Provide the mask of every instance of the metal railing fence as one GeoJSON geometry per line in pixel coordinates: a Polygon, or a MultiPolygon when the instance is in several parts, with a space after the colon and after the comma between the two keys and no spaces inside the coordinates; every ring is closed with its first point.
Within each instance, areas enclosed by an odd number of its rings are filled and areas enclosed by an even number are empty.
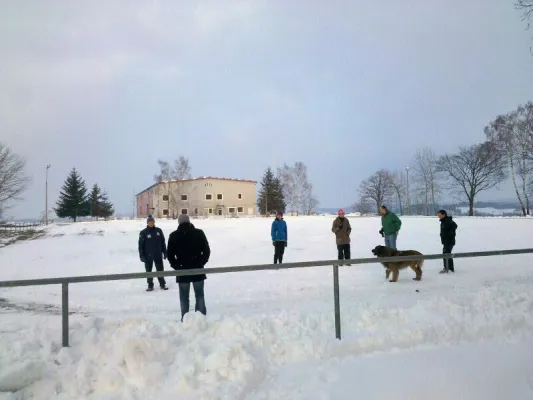
{"type": "Polygon", "coordinates": [[[339,266],[369,264],[388,262],[412,261],[417,260],[428,260],[484,257],[529,254],[533,254],[533,247],[524,249],[516,249],[447,254],[439,254],[404,256],[380,258],[376,257],[345,260],[330,260],[299,262],[280,264],[270,264],[237,266],[183,270],[176,270],[153,272],[97,275],[66,277],[20,280],[0,281],[0,288],[7,288],[29,286],[39,286],[60,284],[62,288],[62,347],[69,347],[69,313],[68,309],[69,289],[69,283],[80,283],[138,279],[154,278],[163,276],[168,277],[183,276],[203,274],[214,274],[289,269],[328,266],[333,266],[333,280],[335,327],[336,338],[341,340],[340,300],[339,289],[339,266]]]}

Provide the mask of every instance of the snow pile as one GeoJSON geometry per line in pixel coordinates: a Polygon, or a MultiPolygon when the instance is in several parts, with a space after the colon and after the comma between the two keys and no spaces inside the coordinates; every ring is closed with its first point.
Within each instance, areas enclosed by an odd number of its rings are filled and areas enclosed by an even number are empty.
{"type": "MultiPolygon", "coordinates": [[[[140,399],[149,398],[172,399],[352,399],[355,392],[362,398],[449,399],[487,399],[496,382],[516,398],[530,398],[526,379],[532,370],[525,366],[526,354],[531,354],[533,323],[533,279],[530,255],[456,260],[456,275],[440,276],[441,261],[426,261],[422,282],[412,282],[410,271],[402,271],[397,285],[386,282],[381,265],[344,267],[340,269],[342,341],[334,340],[333,300],[331,267],[211,275],[206,282],[207,318],[190,312],[181,324],[177,286],[169,279],[170,291],[145,292],[146,281],[134,281],[76,284],[70,286],[71,323],[70,328],[70,348],[61,348],[60,287],[0,289],[0,399],[140,399]],[[509,339],[522,340],[524,353],[513,362],[518,346],[500,342],[509,339]],[[493,357],[507,355],[504,363],[495,371],[493,357]],[[455,371],[466,376],[453,386],[455,371]],[[502,380],[514,370],[514,380],[502,380]],[[474,356],[481,359],[478,364],[468,361],[474,356]],[[465,378],[475,369],[475,379],[465,378]],[[491,379],[491,384],[482,385],[483,379],[491,379]],[[468,381],[477,387],[467,388],[468,381]]],[[[136,240],[143,221],[118,221],[106,223],[85,223],[54,227],[45,238],[0,249],[2,280],[51,276],[130,272],[143,270],[136,253],[136,240]]],[[[210,266],[269,263],[273,252],[269,236],[270,219],[197,221],[206,232],[214,252],[210,266]]],[[[530,220],[457,219],[459,230],[457,251],[529,247],[530,220]]],[[[334,258],[335,246],[330,230],[331,219],[320,217],[288,218],[289,234],[288,261],[334,258]]],[[[410,218],[405,219],[398,245],[428,253],[440,251],[437,220],[410,218]]],[[[378,218],[364,218],[353,224],[353,257],[368,257],[372,246],[380,243],[378,218]]],[[[159,223],[168,237],[176,222],[159,223]]]]}

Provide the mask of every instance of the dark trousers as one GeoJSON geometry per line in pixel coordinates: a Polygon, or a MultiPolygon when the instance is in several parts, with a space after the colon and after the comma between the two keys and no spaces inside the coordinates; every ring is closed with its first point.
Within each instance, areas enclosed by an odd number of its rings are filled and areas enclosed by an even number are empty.
{"type": "MultiPolygon", "coordinates": [[[[195,303],[195,312],[199,311],[206,316],[206,309],[204,293],[204,280],[192,282],[192,284],[194,289],[196,302],[195,303]]],[[[182,319],[183,321],[183,317],[189,310],[190,304],[189,299],[191,282],[180,282],[179,285],[180,305],[181,309],[182,319]]]]}
{"type": "Polygon", "coordinates": [[[283,260],[284,250],[285,252],[285,242],[283,241],[278,241],[274,242],[275,251],[274,256],[274,264],[280,263],[281,264],[283,260]]]}
{"type": "Polygon", "coordinates": [[[350,259],[350,244],[345,244],[341,245],[337,245],[338,253],[338,259],[341,260],[346,259],[350,259]]]}
{"type": "MultiPolygon", "coordinates": [[[[145,262],[145,268],[146,272],[152,272],[153,268],[154,260],[148,260],[146,261],[145,262]]],[[[163,271],[164,269],[162,261],[155,261],[155,265],[156,271],[163,271]]],[[[166,282],[164,278],[165,277],[158,277],[159,284],[161,287],[166,286],[166,282]]],[[[147,278],[148,287],[149,287],[153,288],[154,284],[153,282],[153,278],[147,278]]]]}
{"type": "MultiPolygon", "coordinates": [[[[448,270],[454,272],[454,262],[453,258],[448,258],[450,259],[443,259],[444,269],[444,270],[448,270]]],[[[454,246],[453,244],[444,244],[443,247],[443,254],[451,254],[454,246]]]]}

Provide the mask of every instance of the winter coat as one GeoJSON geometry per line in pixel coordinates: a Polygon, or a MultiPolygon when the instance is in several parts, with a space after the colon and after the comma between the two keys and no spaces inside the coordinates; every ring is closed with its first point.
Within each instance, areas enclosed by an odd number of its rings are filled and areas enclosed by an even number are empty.
{"type": "Polygon", "coordinates": [[[146,261],[151,261],[162,262],[162,258],[163,254],[166,258],[167,252],[165,242],[165,238],[163,232],[160,228],[156,227],[151,228],[147,227],[140,232],[138,244],[139,257],[146,261]]]}
{"type": "Polygon", "coordinates": [[[387,211],[387,213],[381,217],[382,228],[384,235],[391,235],[399,232],[402,224],[401,220],[397,216],[397,215],[390,211],[387,211]]]}
{"type": "MultiPolygon", "coordinates": [[[[203,230],[197,229],[190,223],[183,223],[178,226],[178,229],[170,234],[167,247],[169,263],[174,270],[198,269],[203,268],[209,260],[210,256],[210,249],[208,241],[203,230]]],[[[176,281],[180,283],[185,283],[206,280],[206,274],[196,275],[180,276],[176,277],[176,281]]]]}
{"type": "Polygon", "coordinates": [[[337,217],[333,222],[332,228],[332,232],[335,233],[336,239],[336,245],[345,245],[351,242],[350,236],[351,230],[351,226],[348,218],[344,217],[337,217]]]}
{"type": "Polygon", "coordinates": [[[288,239],[287,225],[285,220],[276,218],[272,223],[271,232],[271,237],[273,242],[278,241],[287,241],[288,239]]]}
{"type": "Polygon", "coordinates": [[[440,231],[441,243],[444,245],[455,245],[456,230],[458,226],[453,220],[451,216],[447,216],[440,220],[441,225],[440,227],[440,231]]]}

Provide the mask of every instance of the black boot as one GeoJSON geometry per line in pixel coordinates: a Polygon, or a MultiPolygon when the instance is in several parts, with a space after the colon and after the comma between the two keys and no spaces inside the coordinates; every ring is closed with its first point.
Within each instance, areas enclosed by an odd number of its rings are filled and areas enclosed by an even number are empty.
{"type": "Polygon", "coordinates": [[[145,290],[148,292],[150,292],[154,290],[154,288],[153,287],[149,287],[145,290]]]}

